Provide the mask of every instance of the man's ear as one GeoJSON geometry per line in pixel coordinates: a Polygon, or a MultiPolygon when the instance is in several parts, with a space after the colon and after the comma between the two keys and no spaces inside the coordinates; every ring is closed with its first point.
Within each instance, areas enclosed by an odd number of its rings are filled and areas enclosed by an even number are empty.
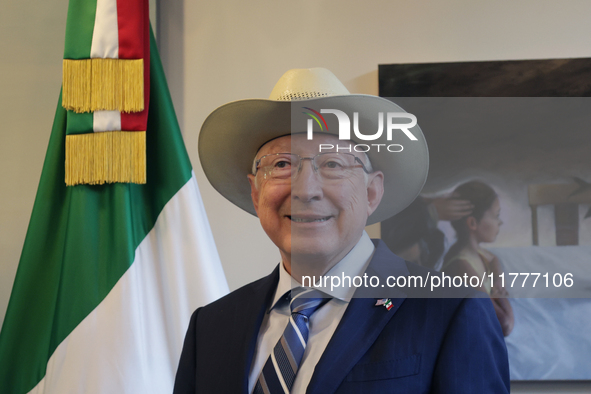
{"type": "Polygon", "coordinates": [[[474,216],[470,216],[465,219],[466,220],[466,224],[469,230],[473,231],[477,229],[478,222],[475,218],[474,216]]]}
{"type": "Polygon", "coordinates": [[[368,217],[376,210],[380,203],[384,193],[384,188],[383,184],[384,178],[382,171],[376,171],[368,175],[370,177],[368,183],[367,189],[368,207],[368,217]]]}
{"type": "Polygon", "coordinates": [[[256,185],[255,175],[249,174],[247,175],[251,188],[251,196],[254,207],[257,214],[258,215],[259,192],[256,185]]]}

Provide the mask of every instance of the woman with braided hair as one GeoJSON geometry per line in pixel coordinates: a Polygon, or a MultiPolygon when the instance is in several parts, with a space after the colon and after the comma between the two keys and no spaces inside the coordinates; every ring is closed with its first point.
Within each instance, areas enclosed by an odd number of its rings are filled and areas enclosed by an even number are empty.
{"type": "Polygon", "coordinates": [[[487,243],[494,242],[498,234],[502,222],[500,218],[500,203],[497,194],[490,186],[478,181],[470,181],[457,187],[453,193],[456,198],[470,201],[473,206],[472,212],[468,215],[451,223],[456,232],[457,240],[445,256],[442,271],[449,275],[463,276],[465,274],[482,278],[484,274],[484,280],[479,289],[485,292],[490,296],[498,318],[505,336],[509,335],[513,328],[514,322],[513,310],[507,298],[508,293],[505,288],[500,286],[500,281],[491,281],[489,275],[496,279],[502,272],[502,267],[497,257],[491,252],[480,247],[480,243],[487,243]]]}

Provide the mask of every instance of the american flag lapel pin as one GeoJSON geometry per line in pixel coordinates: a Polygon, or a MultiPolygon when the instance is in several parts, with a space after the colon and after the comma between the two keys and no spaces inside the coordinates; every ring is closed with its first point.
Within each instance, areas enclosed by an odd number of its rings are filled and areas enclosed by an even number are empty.
{"type": "Polygon", "coordinates": [[[393,306],[393,305],[390,299],[386,298],[387,299],[378,299],[375,305],[375,306],[379,306],[383,305],[389,311],[393,306]]]}

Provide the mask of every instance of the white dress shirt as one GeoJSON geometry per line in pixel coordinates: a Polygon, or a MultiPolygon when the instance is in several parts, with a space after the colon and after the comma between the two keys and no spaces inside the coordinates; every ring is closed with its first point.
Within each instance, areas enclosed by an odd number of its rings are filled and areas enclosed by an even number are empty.
{"type": "MultiPolygon", "coordinates": [[[[336,288],[330,291],[330,283],[328,289],[319,288],[334,297],[312,315],[309,321],[309,334],[306,348],[292,388],[291,393],[305,393],[309,384],[315,368],[337,327],[353,295],[355,288],[341,287],[336,288]]],[[[272,305],[270,309],[263,319],[257,340],[257,344],[249,377],[249,393],[253,392],[257,379],[271,352],[281,337],[290,317],[290,308],[285,295],[292,287],[292,278],[280,263],[279,274],[279,280],[272,305]]],[[[351,277],[363,275],[372,257],[375,248],[365,230],[356,246],[338,263],[327,272],[326,276],[334,275],[339,277],[343,274],[351,277]]]]}

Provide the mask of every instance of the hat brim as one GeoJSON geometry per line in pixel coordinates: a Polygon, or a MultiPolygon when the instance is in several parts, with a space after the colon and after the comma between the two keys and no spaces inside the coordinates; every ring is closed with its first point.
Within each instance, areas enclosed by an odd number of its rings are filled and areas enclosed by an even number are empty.
{"type": "MultiPolygon", "coordinates": [[[[201,129],[198,148],[200,160],[204,171],[209,181],[216,190],[235,205],[256,216],[256,212],[251,199],[251,191],[247,176],[251,172],[253,161],[259,148],[270,140],[302,130],[292,130],[292,104],[296,103],[303,107],[314,105],[319,108],[338,108],[348,113],[357,112],[362,113],[369,108],[374,112],[406,112],[393,102],[376,96],[364,95],[343,95],[310,100],[301,100],[296,102],[259,99],[250,99],[231,102],[216,109],[206,119],[201,129]]],[[[374,169],[384,173],[384,194],[380,205],[368,219],[367,224],[373,224],[386,219],[403,210],[418,196],[427,178],[429,161],[427,143],[418,125],[409,130],[418,139],[412,142],[405,138],[402,152],[389,152],[384,148],[393,141],[386,141],[386,133],[370,144],[384,144],[379,151],[375,147],[366,152],[374,169]]],[[[338,136],[338,127],[329,127],[325,132],[338,136]]],[[[368,141],[358,141],[352,138],[355,143],[369,144],[368,141]]],[[[370,126],[373,130],[377,130],[377,118],[374,127],[370,126]]]]}

